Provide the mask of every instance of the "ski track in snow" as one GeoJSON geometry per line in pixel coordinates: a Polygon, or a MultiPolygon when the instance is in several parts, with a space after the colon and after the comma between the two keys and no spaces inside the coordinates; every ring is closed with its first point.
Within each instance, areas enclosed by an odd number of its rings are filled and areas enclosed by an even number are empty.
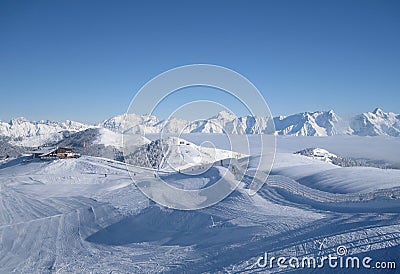
{"type": "MultiPolygon", "coordinates": [[[[351,255],[372,252],[378,256],[384,254],[386,248],[394,248],[398,255],[400,243],[399,185],[382,185],[380,190],[365,188],[360,191],[344,191],[340,193],[333,193],[318,187],[316,179],[305,184],[294,178],[297,173],[292,170],[295,166],[302,166],[303,172],[301,178],[308,176],[310,172],[331,172],[338,169],[329,164],[302,158],[297,155],[280,154],[277,159],[275,172],[257,194],[249,197],[247,187],[252,178],[248,173],[239,187],[228,197],[214,206],[196,211],[181,211],[162,208],[150,201],[139,191],[131,180],[124,164],[102,158],[86,157],[48,162],[18,162],[0,169],[0,273],[41,273],[200,273],[205,272],[254,273],[267,271],[254,266],[257,258],[267,252],[272,256],[300,256],[333,254],[339,245],[345,245],[351,255]]],[[[153,170],[137,168],[137,174],[133,177],[137,182],[154,179],[153,170]]],[[[171,171],[166,177],[184,184],[186,179],[171,171]]],[[[211,180],[206,173],[198,176],[199,180],[211,180]]],[[[212,169],[214,175],[222,172],[224,168],[212,169]]],[[[279,272],[285,269],[272,269],[279,272]]]]}

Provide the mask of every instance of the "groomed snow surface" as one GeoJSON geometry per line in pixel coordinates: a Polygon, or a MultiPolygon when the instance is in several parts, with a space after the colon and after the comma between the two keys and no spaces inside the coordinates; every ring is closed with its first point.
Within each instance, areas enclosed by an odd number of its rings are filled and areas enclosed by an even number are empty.
{"type": "MultiPolygon", "coordinates": [[[[262,189],[253,196],[248,195],[247,188],[252,178],[249,172],[237,189],[228,197],[212,207],[195,211],[182,211],[163,208],[146,198],[137,188],[122,163],[102,158],[84,156],[80,158],[49,161],[32,160],[23,157],[3,163],[0,168],[0,273],[217,273],[287,272],[290,268],[259,269],[256,260],[266,252],[271,256],[315,256],[333,254],[338,246],[345,245],[350,255],[369,256],[376,261],[396,261],[399,268],[398,255],[400,251],[400,171],[358,167],[342,168],[327,162],[292,153],[307,147],[319,147],[335,154],[343,155],[340,150],[346,145],[348,155],[354,155],[364,148],[367,152],[371,147],[387,149],[388,144],[398,144],[398,140],[377,138],[362,139],[329,139],[278,139],[278,149],[271,175],[262,189]]],[[[209,140],[219,149],[228,149],[221,135],[194,134],[183,137],[190,143],[183,150],[172,147],[169,156],[184,153],[184,162],[170,159],[175,166],[202,163],[198,146],[209,140]]],[[[228,167],[221,167],[218,162],[204,173],[193,176],[179,173],[170,168],[158,174],[168,182],[186,188],[208,185],[223,175],[228,167]]],[[[136,182],[154,180],[154,170],[138,168],[134,178],[136,182]]],[[[259,150],[259,135],[250,140],[253,163],[259,150]]],[[[389,153],[378,153],[379,160],[396,161],[389,153]]],[[[346,269],[330,269],[326,266],[322,272],[346,273],[346,269]]],[[[108,132],[103,132],[103,141],[111,142],[115,138],[108,132]]],[[[397,153],[400,146],[392,146],[391,153],[397,153]]],[[[219,158],[223,151],[216,151],[219,158]]],[[[202,153],[210,153],[207,147],[202,153]]]]}

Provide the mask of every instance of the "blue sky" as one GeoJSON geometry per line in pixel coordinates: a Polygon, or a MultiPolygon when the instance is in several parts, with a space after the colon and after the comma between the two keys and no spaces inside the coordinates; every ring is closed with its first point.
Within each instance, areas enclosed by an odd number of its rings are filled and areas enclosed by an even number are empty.
{"type": "MultiPolygon", "coordinates": [[[[209,63],[224,66],[239,72],[255,84],[265,98],[274,116],[305,111],[332,109],[342,115],[371,111],[378,106],[387,111],[400,112],[399,98],[400,90],[400,2],[384,0],[289,1],[34,1],[2,1],[0,7],[0,120],[23,115],[29,119],[74,120],[94,123],[126,111],[133,96],[147,81],[166,70],[178,66],[196,63],[209,63]]],[[[168,115],[168,104],[163,115],[168,115]]]]}

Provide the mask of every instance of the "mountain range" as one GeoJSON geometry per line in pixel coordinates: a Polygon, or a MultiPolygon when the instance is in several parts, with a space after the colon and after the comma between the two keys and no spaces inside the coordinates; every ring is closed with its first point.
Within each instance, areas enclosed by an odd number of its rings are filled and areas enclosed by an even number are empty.
{"type": "Polygon", "coordinates": [[[250,116],[238,117],[226,111],[222,111],[209,119],[192,122],[176,118],[160,121],[154,116],[149,115],[123,114],[106,120],[96,125],[90,125],[68,120],[64,122],[44,121],[30,121],[24,118],[17,118],[7,122],[0,121],[0,137],[3,141],[7,141],[15,146],[35,147],[48,143],[56,143],[75,133],[95,128],[101,129],[99,139],[109,136],[119,136],[123,133],[127,132],[135,134],[142,133],[186,133],[216,133],[243,134],[267,134],[301,136],[326,136],[347,134],[347,135],[370,136],[400,136],[400,115],[377,108],[373,111],[356,115],[347,121],[345,121],[335,114],[333,110],[325,111],[306,112],[285,116],[279,116],[272,119],[268,117],[250,116]],[[274,122],[275,130],[273,130],[272,121],[274,122]]]}
{"type": "Polygon", "coordinates": [[[390,112],[385,112],[378,107],[372,112],[368,112],[356,115],[348,120],[341,119],[333,110],[325,111],[306,112],[285,116],[274,117],[273,121],[275,128],[273,131],[272,119],[268,117],[252,116],[237,117],[226,111],[222,111],[216,115],[206,120],[191,122],[182,119],[174,118],[160,121],[154,116],[141,116],[134,114],[125,114],[114,117],[103,122],[97,126],[106,128],[112,131],[122,133],[128,131],[132,133],[158,133],[163,130],[166,133],[222,133],[226,132],[230,134],[268,134],[298,136],[321,136],[344,135],[373,136],[391,136],[396,137],[400,136],[400,115],[390,112]]]}

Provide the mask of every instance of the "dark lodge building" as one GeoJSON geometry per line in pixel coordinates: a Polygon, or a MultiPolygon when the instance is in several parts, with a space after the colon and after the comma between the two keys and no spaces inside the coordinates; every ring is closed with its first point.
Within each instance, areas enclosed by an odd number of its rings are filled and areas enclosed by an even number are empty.
{"type": "Polygon", "coordinates": [[[58,147],[54,147],[50,148],[44,148],[39,150],[31,151],[33,158],[48,159],[56,159],[75,158],[79,158],[81,154],[76,153],[71,149],[73,148],[58,147]]]}

